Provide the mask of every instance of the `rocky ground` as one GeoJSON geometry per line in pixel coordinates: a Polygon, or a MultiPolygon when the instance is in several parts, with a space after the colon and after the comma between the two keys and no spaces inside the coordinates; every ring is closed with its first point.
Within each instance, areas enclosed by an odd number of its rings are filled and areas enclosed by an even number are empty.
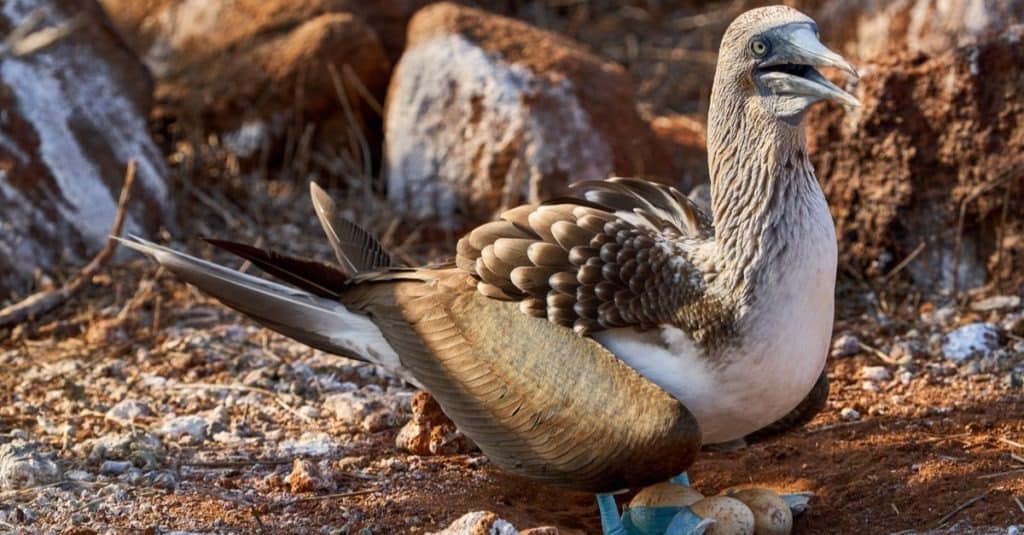
{"type": "MultiPolygon", "coordinates": [[[[408,46],[422,48],[392,70],[406,45],[404,25],[423,2],[269,1],[238,1],[248,12],[191,11],[195,2],[102,0],[113,23],[91,22],[91,37],[115,40],[90,52],[131,74],[144,63],[156,80],[144,154],[154,162],[131,204],[141,232],[174,206],[157,238],[175,247],[246,268],[193,237],[212,236],[273,246],[291,254],[331,258],[307,197],[306,180],[315,179],[337,196],[346,215],[372,229],[403,262],[420,263],[451,255],[457,230],[451,225],[421,225],[385,192],[378,175],[422,179],[416,150],[445,153],[458,187],[450,210],[463,219],[482,218],[502,205],[563,187],[572,174],[553,165],[585,148],[596,173],[649,171],[683,186],[699,182],[704,173],[702,119],[718,36],[733,16],[756,1],[670,7],[654,2],[495,1],[478,3],[534,25],[523,26],[444,6],[414,20],[408,46]],[[435,56],[453,50],[472,60],[431,69],[435,56]],[[513,107],[500,89],[526,85],[533,91],[513,107]],[[581,133],[589,135],[579,145],[540,150],[581,133]],[[387,170],[383,152],[393,164],[409,157],[406,168],[387,170]],[[398,113],[402,108],[434,110],[423,117],[398,113]],[[442,86],[402,82],[438,76],[442,86]],[[151,207],[160,176],[168,191],[151,207]],[[462,138],[469,151],[443,152],[462,138]],[[618,115],[600,111],[618,103],[618,115]]],[[[707,495],[746,485],[816,493],[794,533],[1020,533],[1024,525],[1024,312],[1021,301],[1022,185],[1016,155],[1024,144],[1019,87],[1024,80],[1013,1],[996,6],[984,25],[942,2],[861,3],[802,1],[824,28],[844,28],[830,44],[863,64],[862,111],[849,117],[829,108],[811,116],[811,149],[833,206],[843,253],[828,408],[804,428],[764,442],[705,450],[690,473],[695,486],[707,495]],[[880,37],[897,35],[901,52],[877,57],[880,37]],[[975,47],[982,26],[998,35],[975,47]]],[[[220,306],[140,258],[123,252],[62,307],[0,332],[0,532],[93,533],[145,532],[426,533],[453,525],[453,531],[594,533],[599,530],[594,498],[518,479],[493,466],[454,431],[413,414],[424,403],[411,388],[371,366],[323,354],[271,333],[220,306]]],[[[13,187],[0,192],[30,220],[30,244],[0,220],[12,250],[27,258],[46,248],[45,265],[7,259],[18,271],[0,294],[0,308],[31,290],[45,290],[73,276],[106,235],[125,155],[105,149],[124,141],[107,116],[77,117],[66,138],[98,176],[69,175],[40,140],[60,126],[21,107],[4,126],[0,162],[13,187]],[[74,183],[91,185],[77,212],[48,205],[74,183]],[[66,233],[76,253],[57,255],[34,228],[66,233]],[[78,237],[74,223],[87,215],[93,230],[78,237]]],[[[26,97],[31,67],[65,80],[90,80],[96,69],[19,58],[0,64],[0,108],[26,97]]],[[[133,85],[124,91],[143,112],[127,124],[144,124],[146,92],[133,85]]]]}
{"type": "MultiPolygon", "coordinates": [[[[323,354],[266,331],[215,304],[142,259],[127,259],[94,280],[94,285],[54,315],[6,333],[0,353],[0,515],[0,529],[81,533],[121,531],[396,533],[437,531],[470,511],[491,511],[518,528],[555,526],[563,533],[594,533],[598,528],[593,497],[538,485],[503,473],[477,452],[423,457],[398,450],[395,437],[410,415],[411,388],[370,366],[323,354]]],[[[1017,296],[970,300],[965,307],[936,307],[930,302],[886,303],[868,286],[845,284],[830,369],[832,392],[827,409],[806,427],[781,438],[725,451],[705,451],[691,473],[695,485],[706,494],[754,485],[789,491],[814,491],[811,510],[797,520],[796,533],[1006,533],[1009,526],[1024,524],[1024,420],[1024,311],[1017,296]]],[[[263,226],[268,240],[316,233],[315,223],[297,213],[308,207],[296,197],[256,194],[268,205],[297,205],[295,218],[263,226]]],[[[193,220],[198,227],[215,225],[220,215],[200,205],[193,220]]],[[[300,252],[326,254],[321,243],[300,252]]],[[[260,219],[260,213],[240,213],[236,217],[260,219]]],[[[198,243],[178,245],[203,251],[198,243]]]]}

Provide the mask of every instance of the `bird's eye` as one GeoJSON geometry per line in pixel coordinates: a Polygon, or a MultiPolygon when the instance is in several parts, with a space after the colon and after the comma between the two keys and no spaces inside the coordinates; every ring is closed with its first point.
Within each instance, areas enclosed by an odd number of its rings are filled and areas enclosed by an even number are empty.
{"type": "Polygon", "coordinates": [[[750,46],[751,53],[756,57],[763,57],[768,51],[768,46],[767,42],[761,39],[755,39],[751,41],[750,46]]]}

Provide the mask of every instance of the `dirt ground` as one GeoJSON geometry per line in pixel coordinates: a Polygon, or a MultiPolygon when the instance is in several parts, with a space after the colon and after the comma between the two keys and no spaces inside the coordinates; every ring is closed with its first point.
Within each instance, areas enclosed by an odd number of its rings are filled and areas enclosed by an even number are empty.
{"type": "MultiPolygon", "coordinates": [[[[411,389],[371,367],[320,353],[264,330],[202,296],[146,261],[127,254],[58,312],[0,334],[0,483],[5,475],[3,447],[27,443],[19,458],[51,459],[57,468],[18,490],[0,490],[0,529],[77,533],[140,532],[413,533],[439,530],[469,511],[491,510],[520,528],[555,526],[563,533],[598,533],[597,510],[592,496],[547,487],[506,474],[478,454],[420,457],[396,450],[395,436],[408,415],[411,389]],[[145,406],[128,422],[113,409],[126,399],[145,406]],[[386,414],[382,424],[366,420],[365,398],[386,414]],[[200,422],[189,432],[174,426],[191,417],[200,422]]],[[[776,439],[728,451],[705,451],[690,471],[695,486],[707,495],[751,484],[786,491],[814,491],[810,511],[797,520],[795,533],[1006,533],[1008,526],[1024,524],[1024,406],[1020,378],[1024,363],[1020,338],[1009,329],[997,356],[958,363],[942,358],[936,335],[968,322],[1014,320],[1013,311],[978,312],[950,309],[940,315],[930,303],[896,300],[893,287],[879,293],[868,283],[843,282],[836,334],[856,335],[863,345],[854,355],[830,359],[831,395],[827,409],[805,428],[776,439]],[[931,338],[909,356],[874,350],[931,338]]],[[[316,222],[300,215],[310,208],[299,190],[270,183],[245,204],[264,208],[236,214],[262,229],[266,240],[286,244],[297,253],[326,256],[326,245],[294,236],[315,236],[316,222]],[[276,222],[260,220],[261,214],[292,214],[276,222]]],[[[197,234],[213,230],[225,214],[191,202],[189,224],[197,234]]],[[[210,255],[199,241],[176,245],[210,255]]],[[[438,255],[406,244],[410,256],[438,255]]]]}

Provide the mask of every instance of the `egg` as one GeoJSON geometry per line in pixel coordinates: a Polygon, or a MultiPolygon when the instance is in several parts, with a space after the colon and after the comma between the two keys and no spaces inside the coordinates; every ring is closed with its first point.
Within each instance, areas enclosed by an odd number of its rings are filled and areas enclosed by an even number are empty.
{"type": "Polygon", "coordinates": [[[705,498],[702,494],[693,488],[668,482],[664,482],[643,488],[629,503],[629,508],[644,507],[684,507],[705,498]]]}
{"type": "Polygon", "coordinates": [[[690,505],[689,509],[698,516],[707,519],[713,519],[714,523],[709,526],[703,535],[753,535],[755,524],[754,514],[749,507],[739,500],[728,496],[715,496],[701,500],[690,505]]]}
{"type": "Polygon", "coordinates": [[[754,518],[754,535],[788,535],[792,532],[793,520],[793,515],[788,504],[777,494],[771,490],[759,488],[750,488],[728,493],[730,496],[743,502],[752,511],[754,518]]]}
{"type": "MultiPolygon", "coordinates": [[[[647,534],[663,534],[669,525],[686,506],[702,499],[703,495],[690,487],[668,482],[663,482],[643,489],[631,500],[623,515],[623,523],[632,533],[647,534]]],[[[695,517],[694,522],[699,523],[700,519],[695,517]]]]}

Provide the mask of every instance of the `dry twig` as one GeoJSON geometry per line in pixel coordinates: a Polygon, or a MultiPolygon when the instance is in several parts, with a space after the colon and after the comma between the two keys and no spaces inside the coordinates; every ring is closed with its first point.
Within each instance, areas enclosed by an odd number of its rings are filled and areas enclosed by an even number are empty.
{"type": "Polygon", "coordinates": [[[112,258],[117,246],[116,238],[120,235],[126,215],[127,207],[136,173],[136,161],[131,159],[126,170],[124,184],[121,191],[111,235],[105,247],[68,282],[58,289],[35,293],[19,302],[0,310],[0,327],[17,324],[39,316],[58,307],[86,286],[92,279],[112,258]]]}
{"type": "Polygon", "coordinates": [[[988,493],[985,493],[970,499],[964,502],[945,515],[936,523],[936,527],[942,526],[960,512],[986,497],[988,493]]]}

